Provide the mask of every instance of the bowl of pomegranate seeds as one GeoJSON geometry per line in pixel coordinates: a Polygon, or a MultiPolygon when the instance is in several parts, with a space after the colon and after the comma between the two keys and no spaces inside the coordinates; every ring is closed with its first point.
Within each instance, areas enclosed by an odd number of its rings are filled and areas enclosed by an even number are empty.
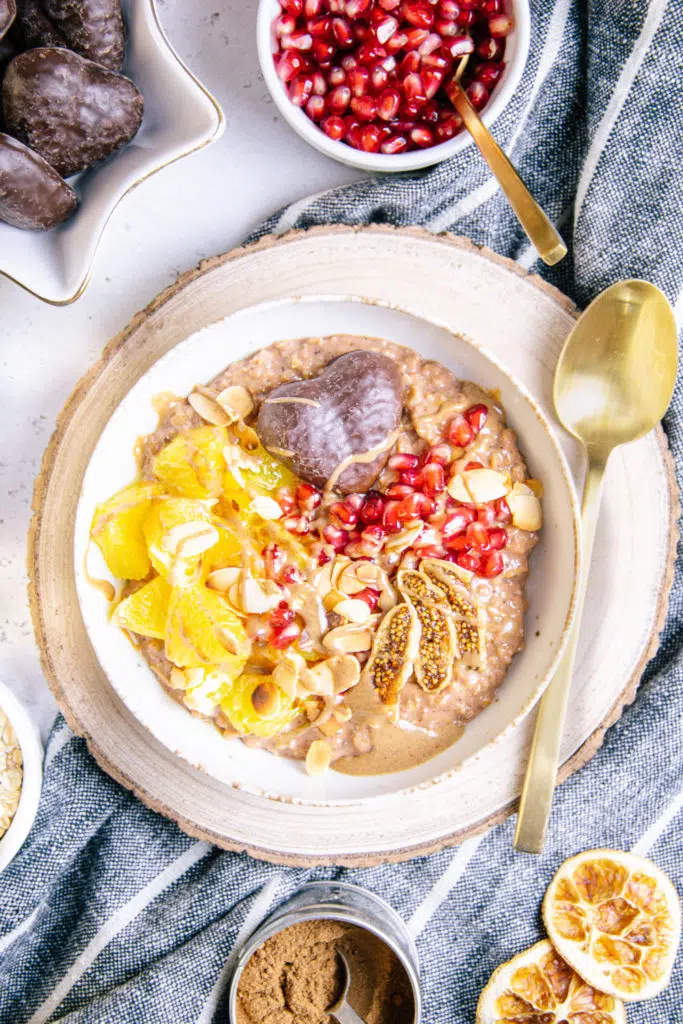
{"type": "Polygon", "coordinates": [[[263,74],[278,109],[298,134],[323,153],[345,164],[372,171],[398,172],[422,168],[447,159],[465,147],[471,139],[444,91],[444,82],[459,68],[466,95],[488,124],[500,114],[520,81],[530,45],[528,0],[261,0],[258,15],[258,51],[263,74]]]}

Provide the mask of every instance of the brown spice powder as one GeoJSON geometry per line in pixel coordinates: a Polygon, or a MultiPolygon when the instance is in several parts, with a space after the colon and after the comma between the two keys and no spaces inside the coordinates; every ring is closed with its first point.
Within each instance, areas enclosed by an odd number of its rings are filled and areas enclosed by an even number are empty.
{"type": "Polygon", "coordinates": [[[315,920],[292,925],[267,940],[252,956],[244,968],[237,990],[237,1024],[332,1024],[333,1019],[326,1011],[340,996],[344,978],[343,967],[337,955],[337,949],[343,950],[352,966],[352,986],[348,994],[348,1001],[367,1024],[413,1024],[414,1005],[410,982],[403,965],[385,943],[366,930],[332,920],[315,920]]]}

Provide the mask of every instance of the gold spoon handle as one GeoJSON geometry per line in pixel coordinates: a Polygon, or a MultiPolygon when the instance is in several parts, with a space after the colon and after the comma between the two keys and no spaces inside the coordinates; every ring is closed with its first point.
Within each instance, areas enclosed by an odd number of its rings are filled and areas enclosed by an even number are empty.
{"type": "Polygon", "coordinates": [[[568,249],[555,227],[533,197],[513,165],[487,129],[457,81],[452,78],[445,86],[450,99],[502,189],[527,235],[544,262],[551,266],[563,259],[568,249]]]}
{"type": "Polygon", "coordinates": [[[594,459],[590,454],[582,504],[582,570],[577,597],[576,615],[564,653],[540,703],[519,809],[514,845],[519,852],[542,853],[555,788],[560,749],[586,590],[589,567],[592,553],[606,463],[605,459],[594,459]]]}

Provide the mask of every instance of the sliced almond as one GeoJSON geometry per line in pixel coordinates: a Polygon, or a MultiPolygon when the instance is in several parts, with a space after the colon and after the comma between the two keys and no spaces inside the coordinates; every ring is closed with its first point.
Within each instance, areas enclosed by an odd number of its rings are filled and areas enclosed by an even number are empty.
{"type": "Polygon", "coordinates": [[[188,401],[192,408],[208,423],[218,426],[223,426],[231,422],[224,409],[212,398],[203,393],[195,391],[188,396],[188,401]]]}
{"type": "Polygon", "coordinates": [[[347,598],[341,601],[334,606],[333,611],[337,614],[351,622],[360,624],[365,622],[370,618],[371,612],[367,602],[360,599],[347,598]]]}
{"type": "Polygon", "coordinates": [[[493,469],[481,468],[482,469],[463,470],[463,472],[452,477],[447,486],[448,492],[454,500],[466,503],[485,504],[503,497],[510,491],[510,480],[508,475],[493,469]]]}
{"type": "Polygon", "coordinates": [[[236,420],[244,420],[254,410],[254,404],[251,396],[248,390],[240,385],[232,385],[222,390],[216,397],[216,401],[229,418],[229,422],[233,422],[236,420]]]}
{"type": "Polygon", "coordinates": [[[335,691],[334,684],[334,676],[327,660],[318,663],[312,668],[306,668],[301,671],[299,678],[299,684],[307,693],[311,693],[320,696],[333,696],[335,691]]]}
{"type": "Polygon", "coordinates": [[[530,478],[526,480],[526,484],[536,496],[537,498],[542,499],[544,495],[544,490],[543,483],[539,480],[534,478],[530,478]]]}
{"type": "Polygon", "coordinates": [[[510,493],[506,499],[512,515],[512,522],[515,527],[528,532],[539,530],[542,525],[542,509],[540,501],[535,494],[510,493]]]}
{"type": "Polygon", "coordinates": [[[223,627],[218,630],[220,641],[227,651],[232,654],[238,654],[241,650],[241,643],[232,631],[224,627],[223,627]]]}
{"type": "Polygon", "coordinates": [[[368,651],[372,648],[373,632],[370,621],[364,625],[349,624],[337,627],[329,631],[323,638],[323,646],[333,654],[352,654],[368,651]]]}
{"type": "Polygon", "coordinates": [[[346,595],[336,589],[331,589],[326,595],[323,600],[323,605],[326,611],[331,612],[336,605],[345,599],[346,595]]]}
{"type": "Polygon", "coordinates": [[[227,594],[232,586],[239,582],[242,570],[238,567],[226,567],[215,570],[209,574],[206,580],[207,587],[221,593],[227,594]]]}
{"type": "Polygon", "coordinates": [[[314,740],[309,749],[306,756],[306,771],[310,776],[314,776],[324,774],[329,768],[331,761],[331,749],[328,743],[324,740],[314,740]]]}
{"type": "Polygon", "coordinates": [[[333,717],[342,724],[349,721],[352,716],[352,710],[350,706],[346,704],[340,704],[333,711],[333,717]]]}
{"type": "Polygon", "coordinates": [[[420,536],[424,528],[424,524],[420,522],[404,529],[398,533],[388,536],[385,542],[384,551],[393,555],[398,555],[403,551],[412,546],[420,536]]]}
{"type": "Polygon", "coordinates": [[[326,663],[332,672],[334,679],[334,691],[336,695],[343,693],[357,685],[360,678],[360,666],[357,658],[350,654],[336,655],[328,659],[326,663]]]}
{"type": "Polygon", "coordinates": [[[331,571],[331,581],[332,585],[335,589],[338,588],[339,580],[342,573],[351,562],[351,559],[346,556],[340,556],[335,557],[331,571]]]}
{"type": "Polygon", "coordinates": [[[301,673],[306,666],[304,658],[295,652],[290,651],[283,655],[273,670],[271,677],[273,681],[285,694],[290,700],[294,700],[297,695],[298,680],[301,673]]]}
{"type": "Polygon", "coordinates": [[[319,723],[315,723],[317,728],[327,737],[331,737],[341,730],[343,723],[337,719],[333,712],[332,715],[325,721],[319,723]]]}
{"type": "Polygon", "coordinates": [[[331,578],[333,563],[329,562],[317,570],[313,577],[313,585],[320,598],[324,598],[329,593],[332,588],[331,578]]]}
{"type": "Polygon", "coordinates": [[[262,614],[275,608],[282,599],[282,591],[274,581],[263,579],[256,579],[244,571],[239,585],[240,593],[240,604],[244,611],[250,614],[262,614]]]}
{"type": "Polygon", "coordinates": [[[270,679],[264,677],[264,681],[259,683],[252,692],[251,697],[251,703],[254,709],[259,716],[265,718],[271,718],[279,713],[281,706],[281,697],[279,687],[270,679]]]}
{"type": "Polygon", "coordinates": [[[213,537],[210,547],[218,540],[218,534],[215,528],[203,520],[190,520],[192,521],[177,524],[165,533],[161,541],[161,548],[166,552],[172,555],[179,554],[179,546],[188,540],[198,537],[202,538],[213,537]]]}
{"type": "Polygon", "coordinates": [[[250,510],[265,520],[277,520],[281,518],[283,514],[282,509],[278,502],[274,499],[264,495],[260,495],[253,498],[250,505],[250,510]]]}
{"type": "Polygon", "coordinates": [[[197,557],[214,546],[219,541],[219,535],[216,528],[207,524],[206,528],[201,532],[197,532],[194,536],[187,537],[178,544],[176,553],[178,558],[188,559],[197,557]]]}

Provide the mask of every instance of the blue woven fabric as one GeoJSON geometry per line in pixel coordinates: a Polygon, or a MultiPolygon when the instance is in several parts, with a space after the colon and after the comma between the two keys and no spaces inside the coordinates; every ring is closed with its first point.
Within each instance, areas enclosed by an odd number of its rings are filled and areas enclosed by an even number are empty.
{"type": "MultiPolygon", "coordinates": [[[[546,853],[538,858],[513,854],[511,820],[456,850],[374,870],[280,869],[191,840],[104,775],[60,718],[50,738],[41,811],[24,849],[0,878],[0,1024],[58,1021],[76,1024],[204,1024],[227,1020],[225,994],[233,946],[266,910],[310,878],[341,878],[369,887],[409,919],[444,875],[443,898],[418,936],[425,992],[424,1024],[467,1024],[473,1020],[478,993],[499,963],[541,937],[540,899],[559,862],[582,849],[601,846],[646,851],[680,884],[683,861],[683,636],[683,564],[679,560],[663,644],[647,670],[635,703],[626,711],[590,764],[560,786],[546,853]]],[[[656,282],[675,303],[683,287],[683,8],[678,0],[532,0],[532,50],[522,85],[494,128],[545,209],[559,222],[571,255],[555,269],[542,268],[473,146],[451,162],[415,177],[367,182],[302,201],[272,217],[263,232],[328,222],[418,224],[467,235],[539,272],[582,305],[620,276],[641,276],[656,282]]],[[[683,973],[678,963],[669,990],[652,1002],[628,1007],[629,1024],[683,1023],[683,973]]],[[[680,480],[683,469],[683,395],[679,386],[666,425],[680,480]]]]}

